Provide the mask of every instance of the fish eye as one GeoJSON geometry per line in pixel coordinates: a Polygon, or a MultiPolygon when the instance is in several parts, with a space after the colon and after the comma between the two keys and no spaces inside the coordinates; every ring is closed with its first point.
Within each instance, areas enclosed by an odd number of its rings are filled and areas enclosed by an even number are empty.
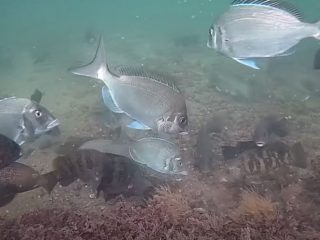
{"type": "Polygon", "coordinates": [[[179,118],[179,123],[183,125],[185,125],[187,122],[187,118],[183,116],[179,118]]]}
{"type": "Polygon", "coordinates": [[[36,118],[40,118],[42,116],[42,112],[38,110],[35,110],[34,115],[35,113],[36,118]]]}

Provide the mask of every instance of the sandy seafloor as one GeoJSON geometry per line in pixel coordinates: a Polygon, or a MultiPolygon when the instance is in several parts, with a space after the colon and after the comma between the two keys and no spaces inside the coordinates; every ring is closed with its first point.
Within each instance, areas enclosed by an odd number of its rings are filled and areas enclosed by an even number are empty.
{"type": "MultiPolygon", "coordinates": [[[[183,28],[178,28],[178,23],[166,28],[160,13],[155,16],[152,10],[148,16],[155,22],[143,25],[149,19],[139,12],[139,7],[135,7],[127,21],[110,24],[112,17],[107,17],[106,27],[98,18],[88,18],[87,25],[83,18],[81,26],[74,27],[76,20],[71,20],[59,30],[59,26],[52,27],[53,19],[43,14],[49,29],[32,27],[26,32],[26,41],[14,37],[14,29],[6,29],[7,34],[0,42],[1,55],[0,60],[0,94],[5,96],[12,95],[20,97],[29,97],[36,87],[45,93],[42,103],[61,121],[62,140],[72,137],[108,137],[109,130],[103,125],[103,120],[96,117],[94,112],[103,110],[100,94],[102,83],[91,79],[72,75],[67,69],[90,61],[95,52],[99,33],[103,34],[108,58],[111,65],[143,65],[152,69],[169,73],[177,79],[177,85],[184,93],[187,103],[190,125],[189,139],[182,139],[184,151],[190,151],[185,156],[185,161],[192,162],[191,154],[199,128],[208,119],[221,114],[225,115],[225,129],[222,134],[226,144],[234,144],[237,140],[249,140],[254,126],[260,117],[272,113],[290,116],[290,133],[285,141],[290,142],[301,141],[305,147],[309,160],[320,154],[320,117],[319,72],[312,69],[313,55],[320,45],[314,40],[307,40],[300,44],[295,55],[266,61],[260,71],[251,70],[206,48],[207,29],[210,23],[199,28],[199,22],[212,17],[221,7],[211,12],[200,9],[207,9],[201,4],[196,11],[186,7],[186,12],[180,22],[183,28]],[[88,39],[88,34],[94,38],[88,39]],[[44,36],[50,32],[51,36],[44,36]]],[[[50,196],[41,188],[20,194],[7,206],[0,208],[0,216],[13,217],[30,210],[40,208],[63,207],[95,211],[111,206],[101,198],[92,200],[89,196],[89,190],[79,181],[66,188],[56,187],[50,196]]],[[[28,164],[44,174],[52,169],[51,162],[56,155],[51,148],[37,149],[24,161],[28,164]]],[[[192,186],[192,181],[199,181],[211,191],[210,196],[223,204],[232,206],[232,198],[229,202],[221,199],[219,184],[214,184],[198,179],[198,174],[191,173],[186,184],[192,186]]],[[[174,23],[173,12],[168,7],[169,17],[164,19],[166,24],[174,23]]],[[[70,7],[59,13],[66,14],[68,9],[80,19],[81,13],[75,13],[70,7]]],[[[10,23],[9,13],[15,12],[11,8],[2,26],[10,23]]],[[[120,19],[120,7],[112,9],[119,14],[112,20],[120,19]]],[[[17,21],[13,26],[21,28],[24,24],[17,21]]],[[[25,16],[31,13],[27,8],[25,16]]],[[[95,15],[102,14],[102,10],[95,15]]]]}

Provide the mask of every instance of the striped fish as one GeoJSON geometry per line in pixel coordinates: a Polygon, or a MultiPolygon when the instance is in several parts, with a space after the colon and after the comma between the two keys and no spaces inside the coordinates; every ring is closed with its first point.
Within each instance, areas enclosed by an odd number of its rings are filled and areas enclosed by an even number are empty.
{"type": "Polygon", "coordinates": [[[306,168],[306,160],[305,153],[303,147],[301,143],[296,143],[291,147],[284,143],[279,141],[268,144],[262,148],[258,148],[247,151],[242,153],[238,158],[240,161],[240,167],[242,172],[246,175],[263,174],[267,174],[273,171],[282,167],[289,166],[293,166],[301,168],[306,168]]]}

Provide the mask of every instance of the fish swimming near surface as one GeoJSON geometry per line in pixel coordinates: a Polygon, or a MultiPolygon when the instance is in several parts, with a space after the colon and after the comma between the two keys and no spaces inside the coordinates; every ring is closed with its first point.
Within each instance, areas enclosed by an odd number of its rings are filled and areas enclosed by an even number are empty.
{"type": "Polygon", "coordinates": [[[0,170],[0,207],[6,205],[12,200],[13,200],[17,193],[20,193],[32,190],[39,187],[42,187],[48,191],[46,192],[51,192],[54,186],[54,182],[50,176],[40,174],[32,168],[19,162],[14,162],[9,165],[1,169],[0,170]]]}
{"type": "Polygon", "coordinates": [[[0,99],[0,133],[13,140],[21,145],[27,141],[33,140],[39,136],[47,133],[59,125],[59,121],[50,113],[48,109],[39,104],[28,99],[24,98],[9,97],[9,98],[0,99]]]}
{"type": "Polygon", "coordinates": [[[11,163],[19,159],[22,155],[22,150],[20,146],[16,142],[1,134],[0,135],[0,169],[1,169],[7,166],[11,163]]]}
{"type": "Polygon", "coordinates": [[[252,138],[255,143],[258,147],[262,147],[267,144],[274,140],[274,136],[283,137],[287,136],[288,134],[288,122],[286,118],[279,118],[275,116],[270,115],[263,118],[259,121],[255,127],[252,138]]]}
{"type": "Polygon", "coordinates": [[[98,48],[95,57],[88,65],[74,69],[71,69],[72,73],[101,80],[106,84],[102,89],[102,95],[105,105],[111,110],[116,113],[123,113],[130,117],[132,121],[128,126],[129,128],[140,129],[151,129],[156,132],[162,132],[174,134],[179,133],[186,133],[188,124],[187,110],[185,100],[180,90],[166,77],[160,76],[160,74],[150,73],[140,68],[135,69],[127,67],[118,68],[115,72],[112,72],[107,64],[103,42],[102,38],[100,38],[98,48]]]}
{"type": "Polygon", "coordinates": [[[298,10],[293,5],[280,0],[234,0],[228,10],[223,14],[219,18],[209,29],[209,39],[207,44],[209,48],[213,48],[218,52],[239,62],[240,63],[255,69],[259,69],[255,60],[261,58],[268,58],[282,56],[289,56],[295,52],[295,46],[303,39],[310,37],[320,39],[320,22],[312,23],[304,22],[298,10]]]}

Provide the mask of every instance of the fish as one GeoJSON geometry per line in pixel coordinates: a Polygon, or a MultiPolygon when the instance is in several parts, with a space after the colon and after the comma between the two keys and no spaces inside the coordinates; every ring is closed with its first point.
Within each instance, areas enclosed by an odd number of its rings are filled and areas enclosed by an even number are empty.
{"type": "Polygon", "coordinates": [[[22,155],[22,150],[19,144],[5,136],[1,134],[0,135],[0,169],[1,169],[7,166],[13,162],[18,160],[22,155]]]}
{"type": "Polygon", "coordinates": [[[43,106],[26,98],[9,97],[9,98],[0,99],[0,133],[4,135],[14,141],[20,145],[28,141],[31,141],[42,135],[47,133],[59,125],[58,119],[56,118],[43,106]]]}
{"type": "Polygon", "coordinates": [[[102,87],[102,95],[105,105],[112,111],[116,113],[123,113],[133,120],[126,126],[129,128],[147,130],[152,130],[155,132],[163,132],[173,134],[182,133],[186,133],[188,128],[188,122],[187,109],[184,97],[182,93],[168,77],[164,77],[159,74],[148,72],[141,68],[119,67],[116,71],[112,72],[107,64],[102,36],[100,37],[98,47],[94,59],[87,65],[77,68],[69,69],[74,74],[89,77],[100,80],[106,85],[102,87]]]}
{"type": "Polygon", "coordinates": [[[307,157],[302,144],[299,142],[294,143],[293,145],[289,145],[280,141],[274,141],[274,142],[267,144],[263,147],[257,147],[244,151],[235,158],[226,162],[224,166],[214,171],[214,176],[218,178],[217,181],[224,182],[224,183],[252,185],[259,184],[255,186],[263,186],[266,182],[270,188],[270,181],[276,184],[286,185],[299,179],[304,179],[314,175],[312,173],[307,167],[307,157]]]}
{"type": "Polygon", "coordinates": [[[266,144],[272,141],[274,136],[284,137],[288,135],[288,122],[286,118],[279,118],[275,116],[270,115],[263,118],[256,124],[252,137],[253,140],[258,147],[262,147],[266,144]]]}
{"type": "MultiPolygon", "coordinates": [[[[44,94],[44,92],[42,92],[38,89],[35,89],[34,93],[31,95],[30,100],[37,103],[37,104],[41,104],[40,103],[44,94]]],[[[46,133],[46,135],[55,136],[60,136],[61,133],[60,130],[59,126],[57,126],[53,128],[46,133]]]]}
{"type": "Polygon", "coordinates": [[[9,165],[1,169],[0,170],[0,206],[4,206],[13,200],[17,193],[20,193],[29,191],[39,187],[43,187],[49,194],[51,192],[54,186],[54,181],[51,181],[51,177],[45,174],[43,175],[40,174],[32,168],[24,164],[18,162],[14,162],[9,165]]]}
{"type": "Polygon", "coordinates": [[[39,90],[40,89],[35,89],[35,90],[32,95],[31,94],[30,100],[39,104],[40,104],[42,98],[44,93],[39,90]]]}
{"type": "MultiPolygon", "coordinates": [[[[313,69],[318,70],[320,69],[320,48],[316,53],[314,59],[313,65],[313,69]]],[[[313,89],[312,89],[313,91],[315,90],[313,89]]]]}
{"type": "Polygon", "coordinates": [[[179,149],[177,145],[169,141],[159,138],[147,137],[136,141],[129,147],[129,151],[130,155],[133,160],[141,165],[146,167],[158,173],[168,175],[176,175],[183,176],[189,174],[185,169],[184,163],[180,155],[179,149]]]}
{"type": "Polygon", "coordinates": [[[289,166],[300,168],[306,168],[307,165],[305,153],[302,144],[298,142],[290,146],[280,141],[277,141],[267,144],[263,147],[256,148],[251,150],[245,151],[241,154],[240,154],[236,160],[238,163],[242,173],[245,175],[268,174],[274,170],[284,167],[289,166]]]}
{"type": "Polygon", "coordinates": [[[137,164],[129,158],[119,155],[100,152],[93,149],[79,149],[74,151],[71,151],[66,155],[59,156],[53,160],[53,166],[54,170],[50,173],[51,179],[56,179],[56,184],[60,183],[61,186],[66,187],[78,179],[90,186],[94,197],[99,197],[101,192],[103,192],[105,200],[107,201],[117,196],[122,195],[126,197],[133,196],[143,196],[153,188],[153,184],[145,177],[137,164]]]}
{"type": "Polygon", "coordinates": [[[115,141],[107,139],[94,139],[87,141],[80,146],[78,150],[92,149],[102,153],[108,153],[116,155],[118,155],[130,158],[130,154],[129,147],[130,143],[127,143],[115,141]]]}
{"type": "Polygon", "coordinates": [[[155,187],[161,183],[159,182],[148,178],[136,163],[129,158],[118,155],[110,154],[105,154],[109,160],[105,161],[104,169],[104,173],[101,181],[97,189],[97,197],[100,193],[102,191],[104,195],[104,199],[107,201],[120,195],[120,194],[125,197],[138,196],[144,198],[148,198],[153,191],[155,187]]]}
{"type": "Polygon", "coordinates": [[[175,144],[171,142],[164,139],[151,137],[146,137],[138,140],[133,141],[129,142],[114,142],[110,140],[102,139],[95,139],[87,142],[82,145],[79,149],[93,149],[100,152],[105,153],[109,153],[123,156],[131,159],[145,169],[146,173],[157,178],[164,178],[172,176],[183,176],[188,174],[185,169],[185,165],[180,155],[179,147],[175,144]]]}
{"type": "Polygon", "coordinates": [[[0,194],[1,192],[0,201],[0,208],[8,204],[15,198],[17,194],[15,193],[14,192],[14,187],[12,186],[1,186],[1,183],[0,185],[0,194]]]}
{"type": "Polygon", "coordinates": [[[53,168],[52,175],[56,176],[57,182],[59,182],[61,186],[67,186],[74,182],[75,180],[79,179],[84,182],[89,184],[94,193],[95,192],[102,178],[103,174],[103,161],[105,156],[101,153],[97,151],[93,150],[77,150],[68,153],[70,154],[59,156],[53,160],[53,168]]]}
{"type": "Polygon", "coordinates": [[[257,59],[287,56],[294,54],[297,44],[303,39],[310,37],[320,40],[320,21],[313,23],[304,22],[301,14],[296,7],[291,4],[278,0],[234,0],[228,10],[223,13],[214,24],[209,27],[209,37],[207,46],[226,56],[235,60],[238,62],[254,69],[260,69],[256,62],[257,59]]]}

